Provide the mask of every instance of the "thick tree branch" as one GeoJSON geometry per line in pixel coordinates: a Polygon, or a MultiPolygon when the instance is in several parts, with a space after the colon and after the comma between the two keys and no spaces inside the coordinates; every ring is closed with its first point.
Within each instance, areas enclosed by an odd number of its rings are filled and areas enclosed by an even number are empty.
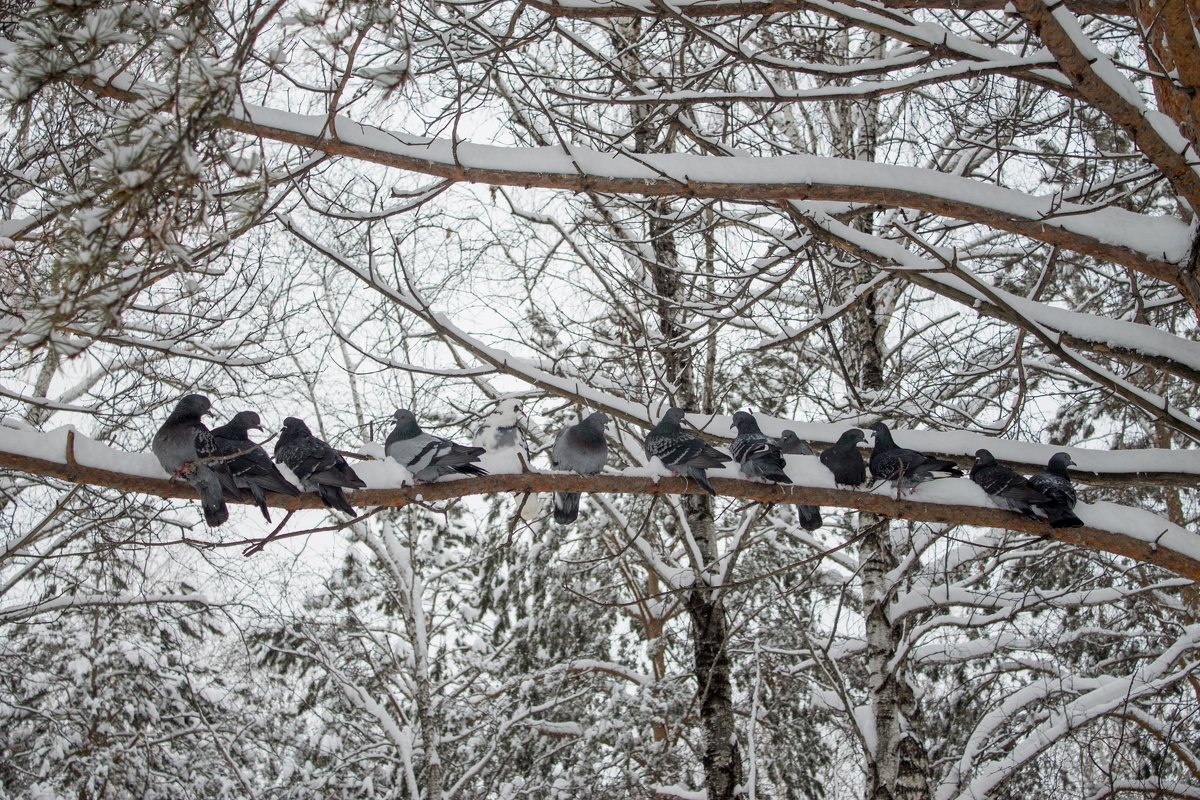
{"type": "MultiPolygon", "coordinates": [[[[1039,0],[1013,0],[1014,6],[1054,56],[1078,92],[1125,131],[1144,155],[1160,169],[1175,190],[1196,210],[1200,210],[1200,173],[1197,169],[1197,154],[1180,132],[1175,122],[1162,113],[1149,111],[1132,85],[1081,31],[1076,20],[1056,4],[1052,7],[1039,0]]],[[[1195,308],[1197,287],[1193,282],[1187,289],[1187,295],[1195,308]]]]}
{"type": "MultiPolygon", "coordinates": [[[[897,519],[1001,528],[1042,536],[1160,566],[1193,580],[1200,580],[1200,549],[1188,546],[1193,534],[1148,513],[1105,504],[1110,508],[1143,516],[1147,527],[1135,533],[1094,527],[1059,529],[995,507],[924,501],[865,491],[803,486],[786,486],[715,477],[710,480],[719,494],[718,502],[737,500],[764,503],[810,504],[855,508],[897,519]],[[1180,536],[1180,546],[1170,546],[1180,536]]],[[[570,491],[619,494],[699,494],[703,491],[697,484],[677,478],[612,475],[585,476],[558,473],[505,474],[395,488],[375,488],[346,493],[353,505],[402,507],[415,503],[454,499],[483,494],[570,491]]],[[[0,467],[75,482],[167,498],[195,499],[195,490],[186,483],[86,466],[77,462],[61,463],[31,456],[0,452],[0,467]]],[[[290,510],[322,508],[318,496],[306,493],[296,497],[269,495],[270,505],[290,510]]],[[[1105,512],[1080,509],[1080,516],[1108,520],[1105,512]]]]}

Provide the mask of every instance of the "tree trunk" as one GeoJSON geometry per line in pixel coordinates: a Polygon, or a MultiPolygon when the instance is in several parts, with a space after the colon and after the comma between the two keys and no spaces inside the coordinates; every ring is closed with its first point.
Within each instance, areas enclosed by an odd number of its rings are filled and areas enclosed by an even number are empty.
{"type": "MultiPolygon", "coordinates": [[[[699,705],[704,735],[703,763],[709,800],[731,800],[743,777],[741,758],[737,741],[730,674],[731,664],[727,647],[728,630],[722,592],[708,587],[710,575],[706,572],[699,575],[688,597],[687,606],[693,629],[694,657],[699,705]]],[[[693,495],[688,500],[688,521],[706,563],[714,563],[717,552],[711,499],[693,495]]]]}

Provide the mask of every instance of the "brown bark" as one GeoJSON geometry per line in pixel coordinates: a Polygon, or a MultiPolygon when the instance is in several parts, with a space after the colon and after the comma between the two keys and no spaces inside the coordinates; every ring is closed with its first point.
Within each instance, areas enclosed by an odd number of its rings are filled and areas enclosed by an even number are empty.
{"type": "MultiPolygon", "coordinates": [[[[1079,49],[1068,32],[1054,15],[1051,7],[1041,0],[1013,0],[1013,5],[1054,56],[1065,74],[1079,93],[1095,108],[1105,114],[1128,134],[1141,152],[1157,167],[1179,195],[1187,201],[1193,209],[1200,209],[1200,176],[1189,162],[1188,153],[1178,151],[1160,135],[1141,110],[1127,100],[1094,70],[1090,56],[1079,49]]],[[[1200,309],[1200,297],[1196,296],[1194,286],[1181,287],[1193,308],[1200,309]]]]}
{"type": "MultiPolygon", "coordinates": [[[[1200,580],[1200,561],[1185,553],[1102,529],[1089,527],[1057,529],[1000,508],[933,503],[856,490],[777,485],[726,478],[710,478],[719,495],[762,503],[827,505],[866,510],[896,519],[993,527],[1042,536],[1160,566],[1188,578],[1200,580]]],[[[528,473],[492,475],[391,489],[369,489],[346,492],[351,503],[360,507],[403,507],[416,502],[433,502],[483,494],[567,491],[603,493],[704,495],[696,482],[678,478],[650,478],[615,475],[580,476],[570,473],[528,473]]],[[[68,481],[167,498],[195,499],[194,490],[186,483],[110,471],[104,469],[0,452],[0,467],[68,481]]],[[[271,506],[288,510],[323,508],[318,496],[307,492],[296,498],[272,494],[267,497],[271,506]]]]}

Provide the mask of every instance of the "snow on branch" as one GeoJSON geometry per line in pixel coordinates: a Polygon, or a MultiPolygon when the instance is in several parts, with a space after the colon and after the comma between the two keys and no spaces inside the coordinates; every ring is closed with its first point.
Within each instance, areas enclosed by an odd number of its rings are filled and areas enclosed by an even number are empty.
{"type": "Polygon", "coordinates": [[[911,208],[1000,229],[1125,266],[1181,288],[1178,268],[1187,258],[1191,244],[1189,226],[1173,218],[1138,214],[1116,208],[1091,208],[919,168],[817,156],[721,157],[687,154],[634,155],[621,152],[604,152],[576,146],[512,148],[407,135],[337,117],[335,134],[328,134],[328,117],[247,106],[226,121],[231,129],[328,153],[458,181],[591,192],[753,201],[801,199],[859,203],[911,208]]]}
{"type": "MultiPolygon", "coordinates": [[[[899,519],[1000,528],[1028,533],[1161,566],[1193,580],[1200,580],[1200,536],[1146,511],[1110,503],[1080,504],[1075,511],[1088,526],[1074,529],[1051,529],[1046,524],[994,507],[978,487],[966,479],[943,480],[924,485],[913,494],[899,497],[886,486],[869,492],[834,488],[832,478],[815,457],[789,456],[789,472],[796,485],[784,486],[740,480],[732,469],[709,471],[721,505],[741,501],[793,504],[799,503],[855,508],[899,519]]],[[[666,495],[693,494],[703,491],[698,485],[644,468],[631,468],[621,473],[592,476],[546,472],[503,474],[411,486],[407,472],[394,461],[361,461],[354,466],[369,488],[347,494],[354,505],[402,508],[415,502],[430,502],[483,494],[570,491],[597,493],[666,495]]],[[[0,428],[0,466],[36,475],[166,498],[195,499],[194,490],[185,483],[169,480],[150,453],[130,453],[109,448],[65,428],[45,433],[0,428]]],[[[294,498],[270,495],[270,504],[283,509],[321,509],[318,496],[306,493],[294,498]]]]}
{"type": "MultiPolygon", "coordinates": [[[[305,115],[245,103],[221,121],[226,128],[270,140],[453,181],[648,196],[677,196],[757,202],[802,199],[861,203],[910,208],[999,229],[1115,263],[1175,286],[1199,309],[1200,298],[1181,268],[1190,254],[1191,238],[1189,227],[1175,218],[1145,215],[1110,207],[1096,208],[1065,202],[1054,196],[1038,196],[928,169],[808,155],[725,157],[690,154],[637,154],[621,151],[605,152],[577,146],[505,147],[413,135],[372,126],[337,115],[305,115]]],[[[112,69],[80,82],[94,93],[125,101],[149,97],[170,100],[162,88],[112,69]]],[[[12,52],[13,44],[0,39],[0,54],[12,52]]],[[[992,51],[976,56],[987,59],[992,51]]]]}
{"type": "MultiPolygon", "coordinates": [[[[1195,209],[1200,208],[1200,155],[1180,131],[1177,123],[1161,112],[1149,109],[1137,89],[1084,32],[1073,14],[1059,3],[1047,4],[1041,0],[1013,0],[1013,5],[1054,56],[1079,93],[1128,133],[1142,153],[1159,168],[1175,190],[1195,209]]],[[[1194,296],[1200,285],[1193,284],[1191,291],[1194,296]]]]}

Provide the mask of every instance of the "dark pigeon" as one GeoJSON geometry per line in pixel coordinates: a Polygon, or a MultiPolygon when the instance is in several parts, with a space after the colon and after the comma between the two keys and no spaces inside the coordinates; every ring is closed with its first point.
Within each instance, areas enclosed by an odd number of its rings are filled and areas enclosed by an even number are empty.
{"type": "Polygon", "coordinates": [[[987,449],[978,449],[975,454],[975,461],[970,471],[970,479],[983,488],[995,504],[1002,508],[1018,512],[1032,519],[1043,519],[1034,510],[1036,506],[1042,506],[1049,502],[1047,496],[1033,486],[1028,479],[1011,469],[996,462],[992,454],[987,449]]]}
{"type": "Polygon", "coordinates": [[[324,441],[314,436],[303,421],[294,417],[287,417],[284,421],[284,426],[274,449],[275,461],[287,465],[300,481],[300,488],[307,492],[316,492],[325,506],[339,510],[354,517],[357,513],[344,495],[343,488],[365,488],[365,484],[348,464],[343,456],[324,441]]]}
{"type": "Polygon", "coordinates": [[[417,482],[432,482],[442,476],[455,473],[479,476],[488,474],[486,470],[476,464],[486,449],[479,447],[469,447],[422,431],[411,411],[400,409],[393,414],[397,424],[385,442],[386,454],[408,469],[417,482]]]}
{"type": "Polygon", "coordinates": [[[197,394],[189,394],[180,399],[175,408],[153,438],[151,448],[162,466],[172,477],[185,479],[196,491],[201,501],[206,523],[213,528],[222,524],[228,519],[228,509],[225,502],[225,492],[230,491],[240,500],[240,495],[227,468],[222,464],[215,462],[202,463],[202,459],[214,458],[218,455],[216,443],[211,433],[202,421],[202,417],[211,412],[211,402],[207,397],[197,394]]]}
{"type": "Polygon", "coordinates": [[[230,457],[224,462],[231,474],[235,485],[240,489],[247,489],[266,520],[271,523],[267,502],[267,491],[291,496],[298,496],[301,492],[284,478],[261,446],[251,440],[247,434],[250,429],[262,430],[261,421],[258,414],[252,411],[243,411],[238,413],[226,424],[212,430],[219,454],[230,457]]]}
{"type": "Polygon", "coordinates": [[[851,429],[844,432],[834,444],[823,451],[820,456],[820,461],[832,472],[836,485],[860,487],[866,480],[866,472],[864,460],[857,444],[866,440],[865,434],[859,429],[851,429]]]}
{"type": "Polygon", "coordinates": [[[717,494],[707,479],[706,469],[721,467],[730,460],[730,456],[710,446],[697,436],[682,430],[680,424],[685,416],[681,408],[670,408],[645,439],[645,452],[648,459],[658,457],[674,474],[694,479],[711,495],[717,494]]]}
{"type": "Polygon", "coordinates": [[[893,440],[889,429],[883,422],[876,422],[870,428],[875,434],[874,448],[869,460],[872,476],[877,480],[890,480],[898,483],[901,490],[911,490],[921,483],[933,479],[948,477],[962,477],[963,473],[953,461],[934,458],[915,450],[898,447],[893,440]]]}
{"type": "MultiPolygon", "coordinates": [[[[567,470],[587,475],[601,472],[607,460],[608,448],[604,429],[610,418],[602,412],[594,412],[581,422],[564,428],[557,436],[551,454],[551,465],[556,470],[567,470]]],[[[574,522],[578,515],[580,492],[555,492],[553,504],[553,517],[558,524],[566,525],[574,522]]]]}
{"type": "Polygon", "coordinates": [[[1029,481],[1032,486],[1046,496],[1049,502],[1039,506],[1035,510],[1044,514],[1053,528],[1081,527],[1085,524],[1073,512],[1078,497],[1067,472],[1067,467],[1076,464],[1067,453],[1061,452],[1054,455],[1049,461],[1047,470],[1030,477],[1029,481]]]}
{"type": "MultiPolygon", "coordinates": [[[[812,454],[812,450],[797,438],[793,431],[785,431],[781,440],[775,440],[762,433],[756,420],[749,412],[739,411],[732,416],[733,426],[738,432],[731,446],[731,454],[739,466],[739,471],[748,478],[765,480],[776,483],[793,483],[784,471],[785,463],[782,449],[778,441],[787,440],[787,445],[792,452],[812,454]]],[[[797,505],[798,520],[803,528],[810,531],[820,528],[823,523],[819,508],[811,505],[797,505]]]]}

